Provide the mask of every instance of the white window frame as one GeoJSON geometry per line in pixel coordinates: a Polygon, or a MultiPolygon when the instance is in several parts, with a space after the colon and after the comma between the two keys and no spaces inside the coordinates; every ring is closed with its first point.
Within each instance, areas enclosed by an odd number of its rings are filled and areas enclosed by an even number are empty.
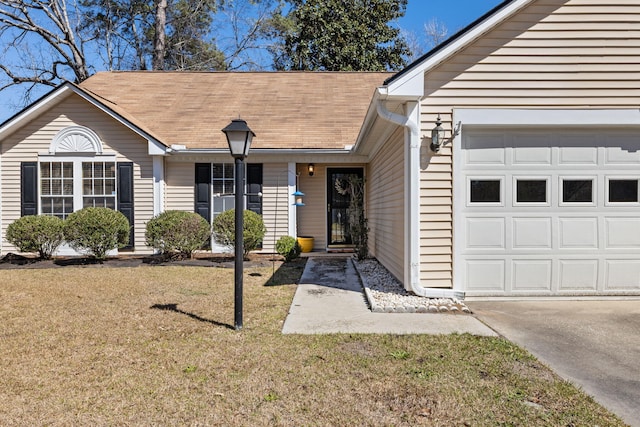
{"type": "Polygon", "coordinates": [[[591,175],[560,175],[558,178],[558,202],[560,207],[593,207],[597,206],[598,194],[597,190],[598,184],[598,180],[597,176],[591,175]],[[592,181],[592,198],[591,202],[566,202],[563,200],[564,192],[564,181],[592,181]]]}
{"type": "Polygon", "coordinates": [[[513,175],[512,205],[515,207],[547,207],[551,206],[551,176],[545,175],[546,176],[538,175],[513,175]],[[545,196],[545,202],[518,202],[517,197],[518,181],[545,181],[546,192],[545,196]]]}
{"type": "Polygon", "coordinates": [[[618,176],[614,175],[605,176],[605,188],[604,186],[605,197],[604,201],[606,206],[621,207],[640,206],[640,177],[636,175],[635,176],[629,175],[622,175],[618,176]],[[609,202],[610,182],[612,180],[619,180],[634,181],[638,182],[638,193],[636,196],[636,202],[609,202]]]}
{"type": "Polygon", "coordinates": [[[475,175],[471,176],[467,176],[466,189],[466,203],[468,207],[485,207],[490,206],[494,207],[501,206],[505,206],[505,176],[489,175],[475,175]],[[500,202],[471,202],[471,181],[500,181],[500,202]]]}
{"type": "Polygon", "coordinates": [[[82,165],[84,162],[113,162],[116,168],[116,183],[114,195],[115,199],[115,206],[117,210],[117,160],[115,154],[104,154],[103,155],[79,156],[40,155],[38,159],[38,212],[41,214],[50,214],[42,211],[42,197],[43,199],[42,188],[41,163],[47,162],[56,163],[68,162],[73,164],[73,207],[72,212],[82,210],[84,203],[82,165]]]}

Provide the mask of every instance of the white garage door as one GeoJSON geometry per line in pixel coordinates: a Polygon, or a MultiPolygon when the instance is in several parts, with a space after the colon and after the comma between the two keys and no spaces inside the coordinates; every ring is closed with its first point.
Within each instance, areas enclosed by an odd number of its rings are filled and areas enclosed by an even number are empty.
{"type": "Polygon", "coordinates": [[[456,286],[464,290],[468,296],[501,295],[637,294],[640,290],[640,134],[632,131],[595,133],[566,130],[465,130],[462,136],[462,150],[457,159],[461,164],[456,166],[454,272],[456,286]]]}

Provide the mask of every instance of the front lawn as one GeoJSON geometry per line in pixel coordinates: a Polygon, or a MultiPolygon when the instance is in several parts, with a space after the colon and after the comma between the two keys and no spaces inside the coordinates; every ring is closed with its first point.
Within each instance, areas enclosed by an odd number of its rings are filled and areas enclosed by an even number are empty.
{"type": "Polygon", "coordinates": [[[303,264],[301,260],[273,271],[271,267],[245,268],[244,331],[233,331],[233,269],[194,266],[73,267],[0,271],[0,423],[4,426],[45,425],[52,426],[141,425],[264,426],[430,425],[623,426],[617,418],[555,375],[526,352],[504,340],[463,335],[444,336],[342,335],[305,336],[280,334],[303,264]]]}

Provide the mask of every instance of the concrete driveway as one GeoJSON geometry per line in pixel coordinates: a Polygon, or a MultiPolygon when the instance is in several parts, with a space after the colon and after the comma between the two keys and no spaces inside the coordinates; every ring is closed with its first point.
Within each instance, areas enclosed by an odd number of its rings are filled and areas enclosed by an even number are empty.
{"type": "Polygon", "coordinates": [[[633,427],[640,427],[640,300],[627,301],[591,301],[465,302],[480,320],[509,340],[525,348],[565,379],[575,384],[633,427]]]}

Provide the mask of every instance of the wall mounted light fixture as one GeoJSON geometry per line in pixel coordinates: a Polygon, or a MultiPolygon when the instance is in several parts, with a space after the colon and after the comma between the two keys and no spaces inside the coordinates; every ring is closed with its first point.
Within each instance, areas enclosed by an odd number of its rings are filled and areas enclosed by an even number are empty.
{"type": "Polygon", "coordinates": [[[445,133],[441,121],[440,115],[439,113],[436,122],[436,127],[433,128],[431,132],[431,142],[430,147],[433,152],[437,153],[440,149],[444,142],[445,133]]]}
{"type": "Polygon", "coordinates": [[[308,172],[309,176],[314,176],[315,170],[315,165],[313,163],[309,163],[308,166],[308,172]]]}

